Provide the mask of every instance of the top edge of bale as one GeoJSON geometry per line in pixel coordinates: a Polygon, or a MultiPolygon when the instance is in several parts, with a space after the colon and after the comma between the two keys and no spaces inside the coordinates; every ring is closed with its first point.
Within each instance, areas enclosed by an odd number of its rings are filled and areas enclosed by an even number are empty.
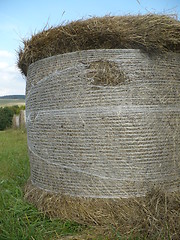
{"type": "Polygon", "coordinates": [[[18,66],[23,74],[27,75],[27,71],[30,64],[44,58],[60,54],[82,50],[97,49],[129,49],[127,48],[136,49],[141,49],[147,52],[176,52],[180,53],[180,21],[176,20],[169,16],[165,15],[147,14],[149,15],[140,15],[134,16],[130,15],[124,16],[113,16],[95,17],[85,20],[80,20],[56,27],[50,27],[50,28],[32,36],[31,39],[26,40],[23,42],[24,46],[18,51],[18,66]]]}

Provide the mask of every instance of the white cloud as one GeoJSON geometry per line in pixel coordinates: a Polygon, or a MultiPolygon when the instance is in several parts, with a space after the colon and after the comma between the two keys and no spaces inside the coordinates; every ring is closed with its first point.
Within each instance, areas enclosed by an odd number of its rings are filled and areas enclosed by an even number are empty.
{"type": "Polygon", "coordinates": [[[8,51],[0,50],[0,96],[7,95],[21,94],[25,94],[25,80],[22,76],[16,65],[16,58],[14,53],[8,51]]]}
{"type": "Polygon", "coordinates": [[[0,50],[0,59],[4,57],[5,58],[13,57],[13,54],[10,52],[4,50],[0,50]]]}

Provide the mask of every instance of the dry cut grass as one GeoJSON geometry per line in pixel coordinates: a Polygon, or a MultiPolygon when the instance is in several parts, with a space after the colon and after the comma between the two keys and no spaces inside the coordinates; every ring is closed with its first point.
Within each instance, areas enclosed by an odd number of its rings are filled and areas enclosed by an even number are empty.
{"type": "Polygon", "coordinates": [[[164,52],[171,51],[176,52],[180,52],[180,22],[166,15],[161,15],[147,14],[149,15],[125,16],[114,16],[94,17],[87,20],[81,20],[72,22],[68,24],[50,28],[32,36],[31,39],[25,40],[23,42],[24,46],[19,51],[18,65],[22,72],[27,76],[27,70],[29,65],[34,62],[41,59],[55,55],[82,50],[95,49],[116,49],[139,48],[150,53],[157,51],[164,52]]]}
{"type": "Polygon", "coordinates": [[[169,239],[178,240],[180,236],[180,193],[166,193],[158,189],[154,189],[145,197],[122,199],[100,199],[76,198],[49,193],[39,189],[31,184],[30,180],[25,189],[25,198],[30,202],[35,204],[38,209],[53,218],[59,217],[65,220],[70,219],[81,224],[89,224],[103,227],[108,233],[108,239],[115,239],[115,236],[112,230],[112,228],[116,229],[116,234],[118,231],[121,236],[130,236],[130,235],[142,237],[145,239],[169,239]]]}

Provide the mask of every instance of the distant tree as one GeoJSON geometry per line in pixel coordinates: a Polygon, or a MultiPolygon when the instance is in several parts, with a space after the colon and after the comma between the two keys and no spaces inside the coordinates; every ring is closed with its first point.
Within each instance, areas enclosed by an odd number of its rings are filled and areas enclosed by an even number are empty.
{"type": "Polygon", "coordinates": [[[12,105],[14,106],[9,107],[13,112],[14,114],[19,115],[19,114],[21,110],[25,110],[25,105],[20,106],[16,105],[12,105]]]}
{"type": "Polygon", "coordinates": [[[21,105],[20,108],[20,110],[25,110],[25,105],[21,105]]]}
{"type": "Polygon", "coordinates": [[[12,121],[14,113],[13,110],[8,107],[4,107],[3,109],[1,106],[0,111],[0,130],[4,130],[12,126],[12,121]]]}
{"type": "Polygon", "coordinates": [[[13,112],[15,114],[19,114],[20,110],[18,105],[14,105],[9,107],[13,112]]]}

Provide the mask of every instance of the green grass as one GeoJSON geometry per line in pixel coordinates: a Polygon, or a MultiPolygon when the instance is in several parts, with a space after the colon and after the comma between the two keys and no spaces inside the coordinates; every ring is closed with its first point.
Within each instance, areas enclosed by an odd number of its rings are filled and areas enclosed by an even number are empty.
{"type": "Polygon", "coordinates": [[[26,134],[24,131],[16,130],[8,130],[0,132],[0,240],[38,240],[53,239],[57,237],[68,235],[73,235],[79,232],[83,229],[82,226],[72,222],[65,222],[58,220],[52,220],[48,218],[38,211],[36,208],[24,201],[23,196],[23,187],[30,175],[29,160],[28,162],[27,147],[26,134]]]}

